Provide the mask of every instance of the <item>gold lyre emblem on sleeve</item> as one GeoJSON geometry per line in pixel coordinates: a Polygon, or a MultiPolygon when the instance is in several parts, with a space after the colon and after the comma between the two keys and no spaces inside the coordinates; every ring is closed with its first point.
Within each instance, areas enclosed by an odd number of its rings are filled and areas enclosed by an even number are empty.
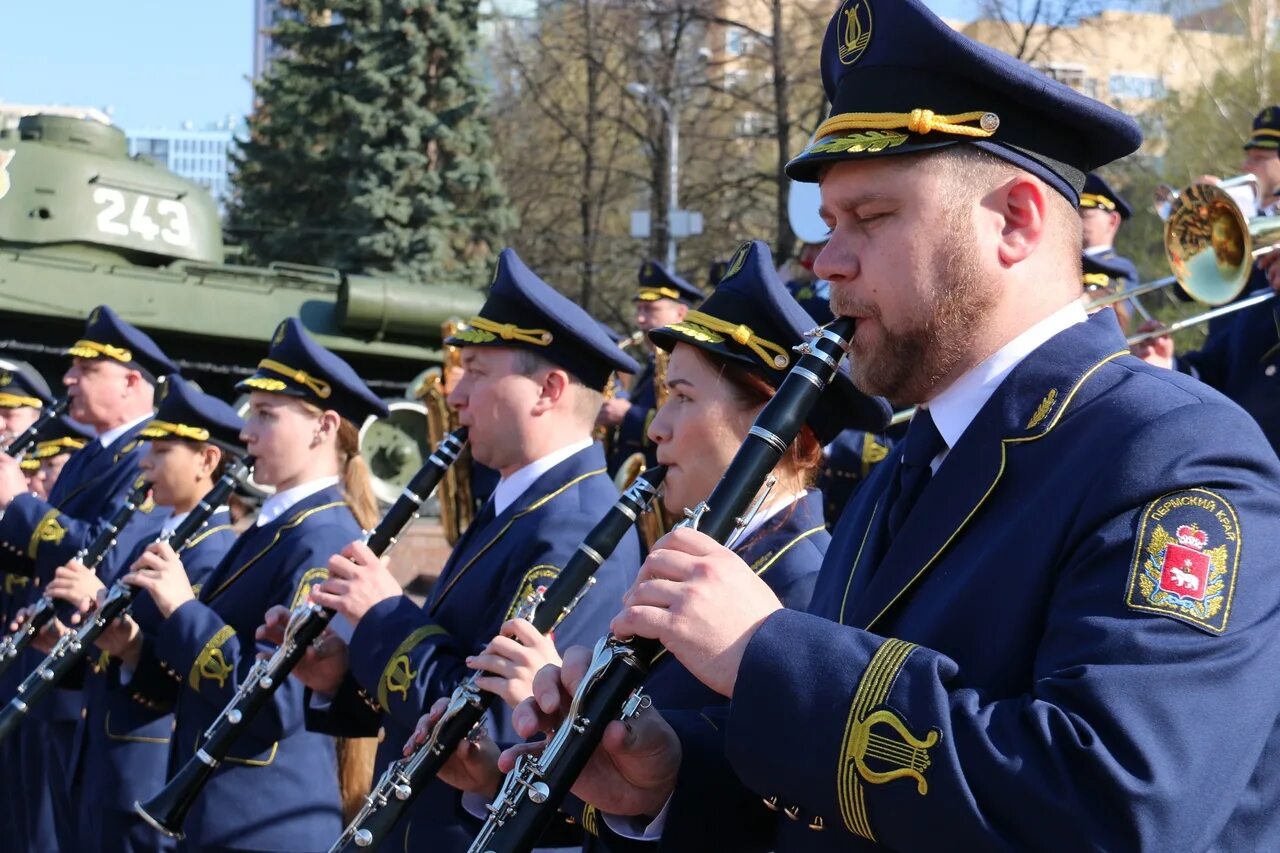
{"type": "Polygon", "coordinates": [[[872,784],[881,784],[901,778],[911,778],[916,781],[918,793],[924,796],[929,788],[924,774],[932,762],[927,750],[938,743],[940,736],[938,730],[930,730],[924,738],[915,737],[895,712],[886,708],[871,712],[861,720],[853,723],[850,733],[847,756],[863,780],[872,784]],[[887,726],[897,737],[871,731],[878,723],[887,726]],[[871,758],[881,765],[887,765],[890,769],[874,770],[866,763],[871,758]]]}

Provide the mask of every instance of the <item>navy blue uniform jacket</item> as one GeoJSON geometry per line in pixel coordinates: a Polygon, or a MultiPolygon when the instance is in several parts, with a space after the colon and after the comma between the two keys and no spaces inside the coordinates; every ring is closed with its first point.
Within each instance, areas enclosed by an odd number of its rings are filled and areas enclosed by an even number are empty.
{"type": "MultiPolygon", "coordinates": [[[[154,701],[130,683],[121,683],[119,661],[101,655],[86,679],[84,693],[86,711],[78,727],[76,753],[82,769],[83,799],[81,814],[106,809],[132,813],[134,802],[148,799],[165,784],[174,721],[171,703],[154,701]]],[[[187,576],[197,591],[229,551],[236,539],[229,513],[225,509],[215,513],[206,526],[180,554],[187,576]]],[[[137,592],[131,611],[143,632],[153,633],[163,620],[146,590],[137,592]]],[[[122,575],[146,547],[145,543],[120,570],[122,575]]],[[[117,578],[103,577],[109,587],[117,578]]]]}
{"type": "MultiPolygon", "coordinates": [[[[172,703],[176,719],[170,762],[171,773],[193,756],[203,733],[232,698],[259,651],[270,654],[275,647],[256,643],[254,635],[267,609],[275,605],[298,606],[327,575],[328,559],[362,534],[359,526],[336,485],[304,498],[271,523],[247,529],[205,581],[197,599],[183,604],[150,635],[144,635],[143,655],[129,687],[161,707],[172,703]]],[[[279,686],[270,702],[242,732],[228,759],[207,784],[185,822],[186,836],[198,846],[256,850],[309,851],[326,849],[342,829],[333,739],[304,729],[302,684],[292,677],[279,686]]]]}
{"type": "MultiPolygon", "coordinates": [[[[326,712],[309,708],[309,726],[336,734],[366,735],[383,726],[386,734],[378,752],[378,773],[397,757],[424,710],[470,675],[463,658],[484,648],[530,592],[552,580],[584,538],[620,496],[605,472],[603,450],[595,443],[545,472],[509,507],[487,524],[473,524],[457,543],[424,608],[403,595],[377,604],[358,624],[349,647],[350,676],[326,712]]],[[[594,643],[607,629],[638,569],[640,560],[638,538],[630,531],[595,575],[596,583],[554,632],[557,648],[594,643]]],[[[387,845],[389,849],[412,849],[421,841],[437,851],[466,850],[480,823],[463,808],[459,791],[435,780],[419,796],[387,845]]],[[[509,723],[510,710],[499,702],[491,712],[493,738],[501,745],[520,741],[509,723]]]]}
{"type": "Polygon", "coordinates": [[[638,452],[643,453],[646,459],[646,468],[656,464],[656,446],[648,439],[648,428],[656,413],[655,357],[650,354],[641,373],[637,375],[629,390],[628,397],[631,406],[616,429],[609,465],[609,473],[616,473],[628,457],[638,452]]]}
{"type": "MultiPolygon", "coordinates": [[[[810,491],[790,508],[770,519],[735,547],[734,551],[754,571],[760,575],[787,608],[803,611],[808,608],[821,564],[830,542],[823,515],[823,497],[818,491],[810,491]]],[[[724,702],[723,697],[700,682],[672,656],[664,653],[645,682],[644,690],[652,699],[654,707],[661,709],[699,709],[724,702]]],[[[565,812],[582,821],[584,828],[594,835],[599,835],[601,821],[593,807],[584,807],[581,801],[570,796],[564,807],[565,812]]],[[[615,841],[608,845],[594,838],[588,838],[584,850],[591,851],[623,846],[615,841]]]]}
{"type": "Polygon", "coordinates": [[[1012,370],[950,452],[891,544],[881,523],[897,466],[882,465],[855,498],[833,537],[808,614],[783,610],[768,617],[747,646],[728,715],[718,721],[692,715],[675,721],[685,746],[681,778],[666,827],[665,847],[681,850],[1280,850],[1280,735],[1275,663],[1280,652],[1280,466],[1252,419],[1220,394],[1185,376],[1131,358],[1111,312],[1102,312],[1052,338],[1012,370]]]}
{"type": "Polygon", "coordinates": [[[1194,368],[1194,375],[1235,401],[1257,420],[1273,449],[1280,453],[1280,318],[1273,300],[1243,310],[1220,320],[1222,326],[1209,335],[1202,350],[1179,355],[1180,366],[1188,365],[1194,368]]]}

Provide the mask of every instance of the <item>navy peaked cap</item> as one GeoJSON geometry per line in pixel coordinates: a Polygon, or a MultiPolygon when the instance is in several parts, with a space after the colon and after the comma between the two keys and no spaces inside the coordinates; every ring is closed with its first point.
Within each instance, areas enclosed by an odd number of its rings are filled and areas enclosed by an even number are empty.
{"type": "Polygon", "coordinates": [[[67,454],[82,448],[96,437],[92,429],[72,419],[68,416],[62,414],[40,432],[40,439],[27,458],[22,461],[23,470],[37,470],[41,460],[67,454]]]}
{"type": "Polygon", "coordinates": [[[39,408],[52,404],[53,400],[49,386],[39,372],[30,364],[23,360],[0,360],[0,408],[39,408]]]}
{"type": "Polygon", "coordinates": [[[694,305],[702,301],[705,295],[702,291],[662,265],[652,260],[642,263],[638,277],[638,288],[633,300],[640,301],[656,301],[660,299],[672,299],[687,305],[694,305]]]}
{"type": "Polygon", "coordinates": [[[167,392],[154,417],[141,432],[141,436],[155,440],[184,439],[200,442],[211,442],[237,453],[243,453],[244,449],[239,436],[245,424],[233,407],[224,401],[200,391],[194,384],[175,375],[166,379],[167,392]]]}
{"type": "Polygon", "coordinates": [[[236,389],[244,391],[266,391],[303,399],[323,409],[332,409],[359,428],[369,416],[385,417],[388,413],[386,405],[363,381],[349,364],[313,340],[307,333],[298,317],[290,317],[279,324],[273,336],[268,353],[251,376],[238,383],[236,389]]]}
{"type": "Polygon", "coordinates": [[[1254,148],[1275,149],[1280,148],[1280,106],[1268,106],[1259,112],[1254,119],[1250,136],[1244,147],[1245,149],[1254,148]]]}
{"type": "Polygon", "coordinates": [[[90,311],[83,337],[67,350],[68,355],[90,359],[109,359],[138,370],[154,385],[158,377],[179,373],[179,368],[150,337],[120,317],[108,305],[101,305],[90,311]]]}
{"type": "Polygon", "coordinates": [[[1129,275],[1129,267],[1125,265],[1124,259],[1117,256],[1106,258],[1095,255],[1084,254],[1082,264],[1082,282],[1085,290],[1090,291],[1106,287],[1117,283],[1123,286],[1129,275]]]}
{"type": "Polygon", "coordinates": [[[490,292],[478,315],[444,343],[455,346],[481,346],[519,348],[534,352],[563,368],[584,384],[598,391],[604,389],[614,371],[638,373],[641,367],[629,356],[625,354],[597,320],[531,271],[511,248],[500,252],[490,292]]]}
{"type": "Polygon", "coordinates": [[[1076,205],[1087,172],[1137,150],[1142,138],[1137,123],[1122,113],[1081,94],[1001,52],[957,33],[917,0],[843,0],[829,24],[821,52],[822,78],[832,112],[805,150],[787,165],[787,175],[797,180],[815,182],[822,166],[836,161],[917,152],[968,142],[1041,178],[1076,205]]]}
{"type": "Polygon", "coordinates": [[[1128,219],[1132,214],[1132,209],[1129,203],[1109,186],[1103,178],[1092,172],[1087,175],[1083,191],[1080,196],[1080,209],[1099,209],[1118,212],[1122,219],[1128,219]]]}
{"type": "MultiPolygon", "coordinates": [[[[758,240],[744,243],[733,256],[723,279],[713,293],[695,310],[689,312],[683,321],[653,330],[649,336],[656,346],[669,351],[681,342],[702,350],[716,360],[737,362],[756,372],[775,388],[779,386],[796,360],[793,348],[803,343],[814,322],[777,276],[773,258],[766,244],[758,240]]],[[[855,428],[879,433],[886,426],[892,410],[883,398],[868,396],[857,390],[844,367],[826,390],[806,421],[824,445],[844,429],[855,428]]]]}

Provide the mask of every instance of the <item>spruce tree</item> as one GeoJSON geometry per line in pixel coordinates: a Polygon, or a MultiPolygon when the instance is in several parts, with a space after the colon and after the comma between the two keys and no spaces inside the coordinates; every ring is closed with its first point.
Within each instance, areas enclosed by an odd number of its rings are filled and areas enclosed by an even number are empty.
{"type": "Polygon", "coordinates": [[[343,92],[344,111],[351,119],[345,128],[344,157],[351,166],[344,227],[353,237],[343,243],[345,267],[384,271],[439,282],[485,284],[502,236],[514,226],[514,219],[493,163],[489,131],[484,118],[486,98],[476,72],[477,14],[475,0],[370,0],[367,16],[348,22],[357,51],[343,92]]]}
{"type": "Polygon", "coordinates": [[[247,260],[258,263],[282,261],[331,266],[341,261],[348,234],[344,233],[343,211],[351,178],[351,166],[342,140],[350,120],[342,90],[356,52],[350,36],[351,25],[360,20],[366,0],[285,0],[285,13],[272,35],[281,52],[257,84],[255,110],[248,118],[248,136],[234,157],[233,192],[228,208],[227,231],[246,248],[247,260]]]}

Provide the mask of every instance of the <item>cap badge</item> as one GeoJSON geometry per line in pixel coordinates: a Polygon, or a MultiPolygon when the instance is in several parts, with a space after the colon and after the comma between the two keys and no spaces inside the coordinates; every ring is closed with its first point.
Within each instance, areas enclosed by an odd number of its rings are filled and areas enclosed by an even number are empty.
{"type": "Polygon", "coordinates": [[[872,15],[869,0],[845,0],[840,12],[841,18],[841,30],[838,54],[842,65],[852,65],[862,56],[870,42],[872,34],[872,15]]]}

